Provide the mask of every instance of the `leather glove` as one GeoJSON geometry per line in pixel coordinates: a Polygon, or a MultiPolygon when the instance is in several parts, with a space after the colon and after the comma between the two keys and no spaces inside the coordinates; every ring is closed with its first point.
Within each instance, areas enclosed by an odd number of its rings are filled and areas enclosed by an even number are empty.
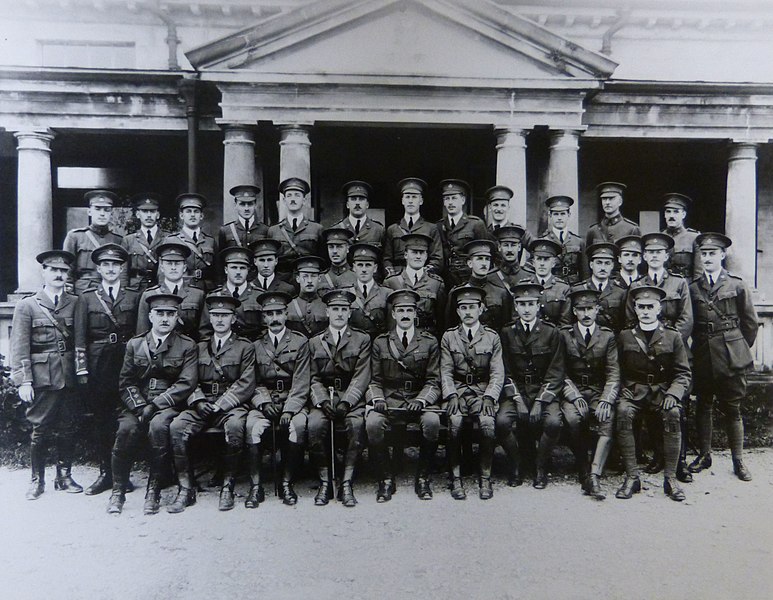
{"type": "Polygon", "coordinates": [[[542,403],[536,400],[533,405],[529,414],[529,421],[532,425],[536,425],[541,421],[542,415],[542,403]]]}
{"type": "Polygon", "coordinates": [[[143,423],[147,423],[151,420],[153,416],[157,411],[157,407],[153,403],[149,403],[143,407],[139,420],[143,423]]]}
{"type": "Polygon", "coordinates": [[[81,375],[77,375],[77,384],[81,386],[83,386],[87,385],[88,381],[88,376],[87,374],[83,374],[81,375]]]}
{"type": "Polygon", "coordinates": [[[424,411],[424,405],[420,401],[416,400],[412,400],[407,403],[406,409],[407,407],[408,412],[414,413],[418,413],[424,411]]]}
{"type": "Polygon", "coordinates": [[[381,399],[375,401],[373,406],[373,410],[382,414],[386,414],[387,412],[387,404],[385,400],[381,399]]]}
{"type": "Polygon", "coordinates": [[[677,398],[671,395],[667,394],[664,398],[662,402],[662,408],[667,411],[672,409],[678,405],[679,401],[677,398]]]}
{"type": "Polygon", "coordinates": [[[461,404],[459,399],[457,395],[451,396],[448,401],[447,410],[448,415],[453,415],[457,414],[461,412],[461,404]]]}
{"type": "Polygon", "coordinates": [[[280,418],[279,423],[281,427],[285,428],[289,427],[290,424],[293,416],[294,416],[292,413],[288,412],[283,412],[280,418]]]}
{"type": "Polygon", "coordinates": [[[205,418],[209,417],[212,413],[212,404],[207,401],[199,401],[195,403],[194,407],[196,411],[200,417],[205,418]]]}
{"type": "Polygon", "coordinates": [[[517,415],[518,420],[525,423],[529,420],[529,410],[523,399],[520,395],[515,398],[515,404],[517,415]]]}
{"type": "Polygon", "coordinates": [[[35,395],[33,387],[31,383],[25,383],[18,387],[18,393],[21,400],[25,403],[29,404],[34,401],[35,395]]]}
{"type": "Polygon", "coordinates": [[[582,419],[585,419],[588,413],[588,405],[586,400],[581,396],[575,400],[574,404],[577,409],[579,414],[582,419]]]}
{"type": "Polygon", "coordinates": [[[329,400],[325,400],[318,406],[323,412],[328,419],[335,419],[336,413],[331,404],[329,400]]]}
{"type": "Polygon", "coordinates": [[[601,423],[608,421],[611,417],[611,404],[605,401],[600,401],[595,411],[595,416],[597,420],[601,423]]]}
{"type": "Polygon", "coordinates": [[[336,407],[335,412],[337,416],[341,418],[345,417],[351,408],[349,403],[345,401],[340,401],[336,407]]]}
{"type": "Polygon", "coordinates": [[[482,416],[493,417],[495,413],[494,412],[494,400],[488,396],[484,396],[483,399],[481,412],[482,416]]]}
{"type": "Polygon", "coordinates": [[[263,405],[262,410],[265,416],[271,420],[275,420],[280,414],[281,410],[280,406],[272,402],[263,405]]]}

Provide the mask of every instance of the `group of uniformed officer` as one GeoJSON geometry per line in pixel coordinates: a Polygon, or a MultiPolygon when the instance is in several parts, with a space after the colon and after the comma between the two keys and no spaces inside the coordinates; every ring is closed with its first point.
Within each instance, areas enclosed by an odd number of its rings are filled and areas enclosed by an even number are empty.
{"type": "Polygon", "coordinates": [[[548,228],[537,237],[506,218],[513,192],[502,185],[487,190],[489,224],[465,212],[471,189],[461,179],[440,182],[445,217],[432,225],[420,215],[428,184],[414,177],[398,183],[405,214],[387,229],[367,215],[372,188],[360,180],[343,185],[348,215],[328,230],[304,216],[309,183],[293,177],[279,184],[287,216],[269,228],[255,216],[258,187],[244,184],[231,189],[239,218],[221,227],[215,239],[200,228],[207,199],[191,192],[177,197],[180,231],[165,236],[159,227],[161,199],[153,193],[138,194],[133,200],[140,229],[122,238],[108,228],[116,196],[102,189],[86,193],[91,225],[68,232],[63,248],[39,254],[44,287],[15,306],[12,337],[13,372],[32,427],[30,500],[43,494],[47,451],[57,440],[56,490],[83,492],[71,473],[75,396],[80,389],[94,421],[90,429],[101,472],[85,494],[111,493],[107,512],[121,513],[136,449],[144,436],[150,441],[150,472],[143,512],[158,513],[162,486],[175,474],[179,491],[167,510],[176,514],[197,501],[189,453],[191,439],[207,428],[222,428],[226,441],[219,509],[233,509],[235,476],[246,448],[250,485],[244,506],[256,509],[265,499],[261,473],[267,434],[284,433],[280,495],[287,506],[298,502],[292,483],[306,444],[320,481],[314,504],[325,505],[336,495],[346,507],[357,504],[352,483],[364,442],[378,477],[377,501],[386,503],[397,490],[386,435],[416,421],[422,434],[414,487],[419,499],[432,499],[430,474],[443,418],[449,427],[446,449],[452,498],[467,498],[461,470],[465,419],[479,426],[479,497],[492,498],[491,472],[495,446],[501,444],[509,461],[508,485],[519,486],[528,470],[537,489],[546,487],[552,450],[566,428],[584,493],[600,500],[606,496],[599,481],[615,439],[627,474],[615,496],[628,499],[641,488],[637,459],[637,432],[643,419],[655,448],[648,472],[664,471],[664,492],[677,502],[686,496],[678,484],[711,465],[712,406],[716,397],[725,415],[734,471],[742,481],[752,478],[742,459],[743,427],[740,410],[758,322],[747,285],[722,267],[731,240],[719,233],[699,233],[684,227],[691,199],[675,192],[664,197],[665,231],[641,235],[637,225],[621,215],[625,185],[607,181],[596,188],[604,215],[582,238],[567,229],[573,198],[557,195],[546,199],[548,228]],[[687,408],[694,387],[700,452],[689,466],[685,463],[687,408]],[[337,472],[336,425],[343,427],[343,469],[337,472]]]}

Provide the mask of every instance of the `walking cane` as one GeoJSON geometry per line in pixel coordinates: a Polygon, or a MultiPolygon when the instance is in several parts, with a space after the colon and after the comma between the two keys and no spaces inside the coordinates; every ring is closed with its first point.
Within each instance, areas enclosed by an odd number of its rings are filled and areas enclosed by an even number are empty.
{"type": "MultiPolygon", "coordinates": [[[[330,419],[330,432],[331,454],[331,478],[333,485],[333,492],[334,498],[337,498],[337,489],[336,466],[335,443],[335,419],[330,419]]],[[[329,385],[328,389],[331,406],[335,409],[334,402],[334,396],[335,388],[329,385]]]]}
{"type": "Polygon", "coordinates": [[[272,433],[272,454],[271,459],[272,473],[274,488],[275,497],[279,497],[279,484],[277,474],[277,469],[276,452],[277,448],[276,437],[276,423],[270,422],[272,433]]]}

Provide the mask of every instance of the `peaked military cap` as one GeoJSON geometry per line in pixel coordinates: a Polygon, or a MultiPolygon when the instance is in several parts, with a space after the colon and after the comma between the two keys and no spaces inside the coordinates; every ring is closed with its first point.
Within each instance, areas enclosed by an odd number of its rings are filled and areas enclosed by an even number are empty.
{"type": "Polygon", "coordinates": [[[128,252],[120,245],[113,243],[109,243],[101,246],[92,251],[91,255],[91,259],[94,264],[98,264],[104,260],[108,260],[122,262],[127,262],[129,258],[128,252]]]}
{"type": "Polygon", "coordinates": [[[488,239],[477,239],[466,243],[462,250],[468,257],[477,256],[487,256],[492,257],[496,250],[496,243],[488,239]]]}
{"type": "Polygon", "coordinates": [[[554,195],[556,196],[551,196],[546,199],[545,204],[548,209],[569,209],[574,203],[574,199],[568,196],[564,195],[554,195]]]}
{"type": "Polygon", "coordinates": [[[642,235],[642,244],[644,249],[663,249],[668,250],[674,247],[675,241],[669,234],[658,232],[653,232],[642,235]]]}
{"type": "Polygon", "coordinates": [[[540,284],[532,282],[520,282],[511,287],[511,292],[515,300],[536,300],[540,298],[540,295],[544,288],[540,284]]]}
{"type": "Polygon", "coordinates": [[[348,244],[350,240],[354,235],[350,230],[340,227],[334,227],[323,230],[322,235],[326,244],[335,243],[343,243],[348,244]]]}
{"type": "Polygon", "coordinates": [[[420,299],[420,295],[415,291],[408,289],[402,289],[391,292],[387,298],[387,302],[394,307],[401,306],[411,306],[416,307],[420,299]]]}
{"type": "Polygon", "coordinates": [[[326,292],[322,298],[323,301],[327,306],[340,305],[350,306],[355,301],[356,297],[353,293],[346,290],[331,290],[326,292]]]}
{"type": "Polygon", "coordinates": [[[452,302],[457,305],[464,303],[483,303],[485,299],[486,293],[482,288],[467,284],[454,287],[451,291],[452,302]]]}
{"type": "Polygon", "coordinates": [[[261,190],[259,186],[252,184],[241,184],[233,187],[229,190],[229,194],[233,196],[235,200],[242,199],[256,199],[261,190]]]}
{"type": "Polygon", "coordinates": [[[37,255],[36,258],[37,262],[46,266],[60,268],[70,268],[77,258],[70,252],[62,250],[48,250],[37,255]]]}
{"type": "Polygon", "coordinates": [[[289,190],[293,189],[301,191],[303,195],[307,195],[310,191],[310,187],[308,183],[304,180],[300,178],[296,177],[292,177],[282,181],[279,186],[279,191],[284,194],[289,190]]]}
{"type": "Polygon", "coordinates": [[[287,307],[292,300],[292,297],[287,293],[279,291],[268,291],[260,294],[257,298],[258,303],[261,305],[262,310],[268,310],[283,309],[287,307]]]}
{"type": "Polygon", "coordinates": [[[149,210],[158,210],[163,201],[161,195],[153,192],[142,192],[131,197],[130,201],[134,209],[149,210]]]}
{"type": "Polygon", "coordinates": [[[680,208],[687,210],[692,203],[692,198],[680,193],[670,192],[663,195],[663,208],[680,208]]]}
{"type": "Polygon", "coordinates": [[[573,308],[574,307],[582,308],[595,306],[598,302],[601,294],[598,290],[592,289],[575,289],[569,293],[573,308]]]}
{"type": "Polygon", "coordinates": [[[494,231],[495,236],[499,242],[506,241],[521,241],[526,231],[522,226],[514,224],[507,224],[509,225],[504,225],[494,231]]]}
{"type": "Polygon", "coordinates": [[[600,183],[595,187],[596,191],[599,196],[603,195],[605,193],[616,193],[622,195],[627,188],[625,184],[617,182],[608,181],[600,183]]]}
{"type": "Polygon", "coordinates": [[[250,245],[252,251],[252,255],[255,257],[270,255],[278,255],[281,248],[281,242],[271,238],[263,238],[258,240],[257,240],[250,245]]]}
{"type": "Polygon", "coordinates": [[[245,248],[236,246],[231,246],[220,251],[220,258],[223,264],[243,264],[249,266],[252,264],[252,256],[249,250],[245,248]]]}
{"type": "Polygon", "coordinates": [[[413,177],[409,177],[401,180],[398,185],[401,194],[407,192],[418,193],[423,195],[426,191],[428,184],[422,179],[413,177]]]}
{"type": "Polygon", "coordinates": [[[614,259],[617,257],[619,250],[617,245],[607,242],[600,242],[591,245],[586,250],[586,254],[589,259],[600,258],[610,258],[614,259]]]}
{"type": "Polygon", "coordinates": [[[513,198],[514,194],[513,190],[506,186],[502,185],[494,185],[485,192],[487,204],[499,200],[509,201],[513,198]]]}
{"type": "Polygon", "coordinates": [[[696,243],[700,249],[704,248],[709,249],[713,248],[720,249],[725,249],[732,245],[732,240],[728,237],[720,233],[711,232],[708,232],[697,235],[696,239],[696,243]]]}
{"type": "Polygon", "coordinates": [[[177,196],[176,203],[179,211],[189,207],[196,208],[203,210],[207,203],[206,197],[197,193],[187,192],[177,196]]]}
{"type": "Polygon", "coordinates": [[[443,196],[457,194],[462,194],[469,198],[470,194],[470,187],[468,183],[459,179],[445,179],[440,182],[441,194],[443,196]]]}
{"type": "Polygon", "coordinates": [[[412,233],[403,236],[401,239],[404,244],[406,249],[412,249],[428,251],[431,246],[433,239],[429,236],[424,234],[412,233]]]}
{"type": "Polygon", "coordinates": [[[113,207],[118,201],[118,196],[113,192],[105,190],[92,190],[84,194],[84,198],[89,204],[89,206],[94,206],[113,207]]]}
{"type": "Polygon", "coordinates": [[[355,196],[361,196],[367,198],[369,198],[373,191],[371,185],[366,182],[358,180],[354,180],[346,183],[342,186],[342,193],[347,198],[355,196]]]}
{"type": "Polygon", "coordinates": [[[615,242],[620,252],[627,251],[641,254],[643,250],[643,242],[641,236],[630,235],[622,237],[615,242]]]}
{"type": "Polygon", "coordinates": [[[360,242],[352,245],[349,251],[349,262],[353,263],[359,261],[369,261],[378,262],[380,253],[379,248],[369,243],[360,242]]]}
{"type": "Polygon", "coordinates": [[[156,257],[159,259],[172,260],[185,260],[190,256],[191,250],[187,244],[177,241],[165,241],[157,246],[155,250],[156,257]]]}
{"type": "Polygon", "coordinates": [[[294,270],[297,272],[306,272],[319,273],[326,269],[327,263],[323,258],[312,255],[308,255],[295,259],[294,263],[294,270]]]}
{"type": "Polygon", "coordinates": [[[529,252],[535,256],[557,256],[561,255],[562,247],[559,243],[547,238],[539,238],[532,241],[529,246],[529,252]]]}
{"type": "Polygon", "coordinates": [[[146,300],[151,310],[163,308],[170,309],[177,309],[179,305],[184,299],[178,295],[166,293],[155,293],[147,296],[146,300]]]}
{"type": "Polygon", "coordinates": [[[666,297],[667,293],[664,289],[656,286],[642,285],[642,286],[630,288],[629,292],[632,296],[634,302],[641,300],[656,300],[660,301],[666,297]]]}
{"type": "Polygon", "coordinates": [[[212,293],[205,297],[207,308],[210,313],[233,313],[241,305],[241,301],[229,294],[212,293]]]}

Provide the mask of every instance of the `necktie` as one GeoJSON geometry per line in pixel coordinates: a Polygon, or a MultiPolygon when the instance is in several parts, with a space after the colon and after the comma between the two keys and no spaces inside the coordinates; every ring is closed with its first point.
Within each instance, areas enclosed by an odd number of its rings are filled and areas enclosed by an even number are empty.
{"type": "Polygon", "coordinates": [[[234,289],[233,294],[232,294],[234,298],[238,299],[239,297],[239,293],[238,289],[234,289]]]}
{"type": "Polygon", "coordinates": [[[402,344],[404,348],[407,348],[408,344],[407,332],[405,331],[403,331],[402,340],[402,344]]]}
{"type": "Polygon", "coordinates": [[[410,231],[413,227],[413,220],[411,216],[408,221],[408,228],[410,231]]]}
{"type": "Polygon", "coordinates": [[[192,238],[195,244],[196,242],[197,244],[198,240],[197,232],[193,232],[192,238]]]}
{"type": "Polygon", "coordinates": [[[60,296],[56,295],[54,297],[54,305],[55,307],[58,306],[59,297],[60,296]]]}
{"type": "Polygon", "coordinates": [[[563,231],[562,229],[559,233],[559,240],[562,245],[564,241],[564,236],[563,231]]]}
{"type": "Polygon", "coordinates": [[[467,332],[467,337],[469,342],[472,342],[473,338],[473,335],[471,329],[468,329],[467,332]]]}
{"type": "Polygon", "coordinates": [[[455,223],[453,219],[451,217],[450,222],[450,228],[453,229],[454,229],[455,225],[455,223]]]}
{"type": "Polygon", "coordinates": [[[147,233],[147,241],[149,245],[152,244],[152,236],[150,230],[148,230],[147,233]]]}
{"type": "Polygon", "coordinates": [[[540,279],[540,285],[544,287],[545,285],[545,281],[544,279],[540,279]]]}
{"type": "Polygon", "coordinates": [[[221,349],[221,340],[218,339],[217,343],[216,352],[217,353],[219,353],[221,349]]]}
{"type": "Polygon", "coordinates": [[[267,290],[269,286],[268,280],[265,276],[263,279],[263,288],[267,290]]]}
{"type": "Polygon", "coordinates": [[[339,330],[337,333],[336,346],[337,346],[340,344],[341,340],[341,333],[339,330]]]}
{"type": "Polygon", "coordinates": [[[419,274],[417,273],[415,273],[414,278],[414,285],[418,285],[419,281],[419,274]]]}
{"type": "Polygon", "coordinates": [[[175,285],[175,286],[172,293],[174,294],[172,295],[177,295],[179,290],[178,289],[178,285],[175,285]]]}
{"type": "Polygon", "coordinates": [[[113,288],[114,287],[110,286],[108,288],[108,294],[111,301],[112,302],[114,301],[113,288]]]}
{"type": "Polygon", "coordinates": [[[245,232],[249,232],[249,224],[250,220],[249,219],[245,219],[244,224],[245,232]]]}
{"type": "Polygon", "coordinates": [[[530,325],[528,324],[524,324],[524,330],[526,335],[528,336],[530,333],[530,325]]]}
{"type": "Polygon", "coordinates": [[[591,338],[591,334],[589,329],[586,329],[584,340],[586,347],[589,343],[591,338]]]}
{"type": "Polygon", "coordinates": [[[366,298],[367,298],[367,285],[363,285],[363,297],[366,298]]]}
{"type": "Polygon", "coordinates": [[[355,235],[359,234],[361,225],[360,224],[360,220],[358,219],[355,224],[355,235]]]}
{"type": "Polygon", "coordinates": [[[292,221],[292,227],[293,231],[296,231],[297,229],[297,218],[294,218],[292,221]]]}
{"type": "Polygon", "coordinates": [[[494,227],[495,231],[496,230],[500,229],[500,224],[496,224],[494,227]]]}
{"type": "Polygon", "coordinates": [[[655,286],[656,284],[657,286],[658,282],[657,274],[654,274],[653,277],[653,282],[655,286]]]}
{"type": "Polygon", "coordinates": [[[712,276],[710,274],[709,276],[709,281],[710,287],[713,287],[714,285],[714,281],[712,276]]]}
{"type": "Polygon", "coordinates": [[[598,290],[599,292],[603,292],[603,285],[604,284],[600,283],[598,285],[598,290]]]}
{"type": "Polygon", "coordinates": [[[158,349],[161,344],[162,341],[159,337],[156,341],[156,349],[158,349]]]}
{"type": "Polygon", "coordinates": [[[277,349],[278,345],[278,337],[276,336],[272,336],[273,341],[273,345],[274,349],[277,349]]]}

